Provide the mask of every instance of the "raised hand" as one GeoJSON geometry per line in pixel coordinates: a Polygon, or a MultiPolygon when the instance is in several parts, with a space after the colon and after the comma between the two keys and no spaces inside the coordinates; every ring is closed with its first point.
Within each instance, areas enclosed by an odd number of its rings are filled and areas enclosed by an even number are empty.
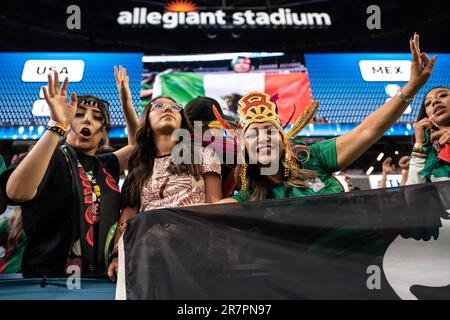
{"type": "Polygon", "coordinates": [[[385,159],[382,165],[383,174],[387,174],[386,175],[390,174],[394,171],[395,167],[395,165],[391,164],[392,159],[393,158],[389,157],[385,159]]]}
{"type": "MultiPolygon", "coordinates": [[[[128,133],[128,141],[129,145],[133,145],[135,142],[135,137],[139,121],[137,114],[132,102],[132,98],[130,89],[129,84],[129,78],[126,73],[126,69],[119,65],[119,69],[114,65],[114,73],[116,81],[117,88],[119,93],[121,105],[128,133]]],[[[119,161],[122,169],[127,167],[128,159],[128,155],[125,151],[124,155],[117,152],[115,154],[119,157],[119,161]]]]}
{"type": "Polygon", "coordinates": [[[409,156],[403,156],[399,161],[398,163],[399,167],[403,170],[407,170],[409,167],[409,156]]]}
{"type": "Polygon", "coordinates": [[[68,128],[70,127],[70,124],[75,115],[77,106],[77,97],[75,93],[72,93],[70,99],[70,104],[68,103],[67,96],[68,78],[66,77],[60,89],[59,87],[59,77],[57,72],[55,70],[54,75],[54,79],[49,73],[48,78],[48,88],[42,87],[45,99],[49,107],[50,113],[50,118],[55,121],[68,128]]]}
{"type": "Polygon", "coordinates": [[[435,54],[431,60],[426,53],[420,51],[420,37],[416,32],[410,40],[410,49],[412,56],[411,73],[409,82],[410,88],[412,92],[405,92],[405,94],[413,96],[419,91],[422,86],[426,83],[430,76],[433,70],[437,57],[435,54]]]}
{"type": "Polygon", "coordinates": [[[129,86],[129,78],[126,73],[126,68],[119,66],[119,70],[116,65],[115,67],[114,65],[114,74],[118,90],[121,100],[127,101],[131,101],[132,99],[131,92],[129,86]]]}

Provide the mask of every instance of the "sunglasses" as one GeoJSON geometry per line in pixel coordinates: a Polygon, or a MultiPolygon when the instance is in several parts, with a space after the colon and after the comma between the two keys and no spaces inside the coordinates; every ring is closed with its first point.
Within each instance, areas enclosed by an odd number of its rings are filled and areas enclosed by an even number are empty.
{"type": "Polygon", "coordinates": [[[166,106],[168,106],[170,107],[172,111],[179,112],[183,109],[183,106],[181,104],[177,103],[168,104],[160,103],[151,103],[151,110],[164,110],[166,106]]]}
{"type": "Polygon", "coordinates": [[[98,107],[98,102],[102,103],[105,107],[108,112],[109,110],[110,104],[108,101],[98,98],[94,99],[92,96],[82,95],[77,96],[77,97],[79,104],[83,105],[94,106],[98,107]]]}

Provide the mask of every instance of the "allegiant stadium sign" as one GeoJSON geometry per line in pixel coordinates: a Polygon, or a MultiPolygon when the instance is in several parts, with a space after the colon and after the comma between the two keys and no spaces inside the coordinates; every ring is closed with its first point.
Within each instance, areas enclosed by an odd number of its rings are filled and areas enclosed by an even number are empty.
{"type": "Polygon", "coordinates": [[[288,8],[281,8],[276,11],[271,13],[259,11],[257,12],[250,10],[234,12],[229,15],[224,10],[209,11],[199,12],[195,11],[187,12],[177,12],[171,11],[162,13],[155,11],[150,11],[144,7],[136,7],[129,11],[120,11],[117,19],[118,25],[143,26],[160,26],[165,29],[174,29],[180,27],[217,27],[221,28],[238,27],[326,27],[331,25],[331,19],[329,14],[325,13],[309,12],[305,13],[293,12],[288,8]]]}

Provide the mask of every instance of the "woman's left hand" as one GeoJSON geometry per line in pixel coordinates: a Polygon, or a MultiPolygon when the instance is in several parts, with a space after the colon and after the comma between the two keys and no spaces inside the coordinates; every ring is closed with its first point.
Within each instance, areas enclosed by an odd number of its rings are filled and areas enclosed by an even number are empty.
{"type": "Polygon", "coordinates": [[[439,130],[431,133],[431,140],[433,143],[436,142],[442,147],[449,143],[450,143],[450,128],[442,128],[439,130]]]}
{"type": "Polygon", "coordinates": [[[114,72],[116,83],[121,100],[122,99],[126,101],[131,101],[132,99],[131,93],[129,85],[129,78],[126,73],[126,68],[119,66],[119,70],[116,65],[115,67],[114,65],[114,72]]]}

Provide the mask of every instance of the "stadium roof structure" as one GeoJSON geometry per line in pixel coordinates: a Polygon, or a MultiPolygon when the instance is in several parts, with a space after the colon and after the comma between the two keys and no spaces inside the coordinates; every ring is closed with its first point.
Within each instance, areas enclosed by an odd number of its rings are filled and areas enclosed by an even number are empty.
{"type": "Polygon", "coordinates": [[[430,1],[419,9],[406,1],[377,1],[381,14],[381,28],[372,30],[367,27],[369,1],[329,0],[298,1],[280,0],[255,1],[251,0],[213,0],[123,1],[77,1],[39,0],[24,2],[20,1],[3,3],[0,18],[0,51],[68,51],[143,52],[147,54],[173,54],[201,52],[205,53],[235,51],[284,51],[308,53],[317,52],[403,52],[408,50],[407,40],[415,30],[419,32],[424,40],[423,45],[428,51],[443,52],[450,52],[450,43],[445,40],[450,30],[449,13],[443,10],[445,0],[430,1]],[[331,25],[315,27],[292,28],[288,26],[261,26],[249,25],[217,26],[205,25],[167,29],[149,24],[128,26],[118,24],[118,18],[121,11],[133,11],[133,8],[146,8],[149,12],[153,11],[163,13],[167,11],[168,4],[177,2],[194,4],[199,12],[221,10],[228,14],[238,11],[242,13],[247,10],[272,14],[281,9],[288,9],[293,12],[327,13],[330,17],[331,25]],[[66,24],[68,18],[67,7],[78,2],[80,7],[81,21],[81,30],[69,30],[66,24]]]}

